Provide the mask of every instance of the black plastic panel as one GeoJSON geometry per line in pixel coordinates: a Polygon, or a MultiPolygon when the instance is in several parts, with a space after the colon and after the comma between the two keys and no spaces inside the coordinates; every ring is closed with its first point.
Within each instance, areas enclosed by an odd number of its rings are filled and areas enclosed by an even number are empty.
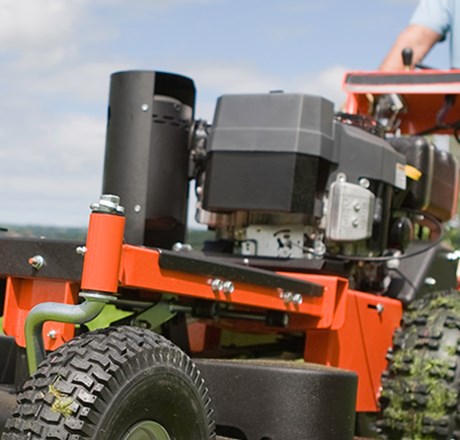
{"type": "Polygon", "coordinates": [[[310,296],[322,296],[324,288],[321,285],[299,280],[285,276],[279,275],[273,272],[260,269],[214,261],[210,258],[194,256],[188,256],[180,253],[161,250],[160,253],[159,264],[161,268],[176,271],[209,276],[223,277],[234,282],[240,282],[267,287],[272,287],[303,294],[310,296]]]}
{"type": "Polygon", "coordinates": [[[321,440],[350,440],[354,438],[357,376],[352,372],[311,364],[281,361],[260,361],[206,360],[194,359],[203,375],[210,392],[219,434],[242,433],[247,440],[298,440],[302,439],[321,440]]]}
{"type": "Polygon", "coordinates": [[[71,281],[79,281],[81,277],[83,262],[83,257],[76,253],[76,248],[84,243],[75,241],[42,239],[34,238],[0,238],[0,276],[35,277],[53,279],[61,279],[71,281]],[[35,270],[28,262],[30,258],[40,254],[44,259],[45,263],[40,270],[35,270]]]}
{"type": "Polygon", "coordinates": [[[280,212],[313,214],[315,205],[315,198],[316,192],[325,189],[325,178],[329,173],[329,166],[327,162],[319,158],[301,154],[289,153],[249,152],[214,152],[208,155],[203,205],[206,210],[221,212],[240,210],[259,211],[273,211],[280,212]]]}

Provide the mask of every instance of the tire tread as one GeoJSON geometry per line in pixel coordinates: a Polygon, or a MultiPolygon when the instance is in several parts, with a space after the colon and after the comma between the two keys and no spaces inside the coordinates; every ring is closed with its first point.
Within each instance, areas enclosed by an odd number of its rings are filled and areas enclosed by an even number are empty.
{"type": "Polygon", "coordinates": [[[197,368],[191,359],[165,338],[152,332],[128,326],[121,326],[97,330],[75,338],[49,355],[25,384],[19,395],[17,408],[7,422],[5,431],[2,436],[2,440],[74,440],[93,439],[106,403],[113,397],[120,383],[124,383],[131,367],[127,360],[135,358],[142,365],[150,365],[157,362],[173,365],[186,371],[199,393],[203,403],[211,439],[215,438],[211,404],[208,392],[197,368]],[[70,409],[72,413],[66,415],[51,408],[57,397],[51,391],[51,386],[66,399],[71,399],[70,409]]]}

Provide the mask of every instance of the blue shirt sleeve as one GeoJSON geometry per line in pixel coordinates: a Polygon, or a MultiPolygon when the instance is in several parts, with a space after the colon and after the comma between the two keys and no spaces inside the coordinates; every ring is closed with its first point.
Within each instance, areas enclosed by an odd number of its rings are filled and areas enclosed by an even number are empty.
{"type": "Polygon", "coordinates": [[[410,24],[418,24],[426,26],[441,35],[441,40],[445,39],[447,33],[451,30],[452,22],[452,0],[421,0],[414,12],[410,20],[410,24]]]}

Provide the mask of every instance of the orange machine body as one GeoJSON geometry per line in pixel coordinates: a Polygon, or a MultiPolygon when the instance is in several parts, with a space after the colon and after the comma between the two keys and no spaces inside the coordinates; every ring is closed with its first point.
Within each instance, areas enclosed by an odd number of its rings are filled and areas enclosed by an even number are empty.
{"type": "MultiPolygon", "coordinates": [[[[194,273],[163,266],[161,250],[122,244],[120,239],[123,228],[122,217],[105,214],[92,214],[89,231],[81,285],[63,280],[20,279],[13,277],[9,278],[6,296],[4,327],[5,333],[15,337],[19,345],[25,346],[23,323],[28,312],[36,303],[48,301],[76,304],[78,289],[115,293],[120,287],[126,292],[142,292],[142,300],[157,298],[159,293],[175,294],[180,300],[190,298],[208,300],[230,305],[235,310],[250,310],[257,313],[268,310],[286,312],[289,316],[289,323],[282,331],[306,332],[305,360],[355,371],[359,377],[357,410],[362,411],[376,411],[380,376],[386,365],[385,355],[391,344],[393,332],[398,326],[403,311],[399,301],[351,290],[346,279],[340,277],[298,273],[278,273],[282,278],[298,280],[322,288],[322,295],[303,295],[303,302],[296,304],[285,301],[278,287],[267,285],[257,285],[248,280],[234,281],[234,290],[229,295],[212,289],[212,279],[217,275],[210,273],[194,273]],[[109,243],[110,252],[99,249],[109,243]]],[[[73,336],[73,328],[70,324],[47,323],[43,334],[46,349],[55,349],[73,336]]],[[[241,331],[268,332],[264,323],[233,320],[232,325],[241,331]]]]}

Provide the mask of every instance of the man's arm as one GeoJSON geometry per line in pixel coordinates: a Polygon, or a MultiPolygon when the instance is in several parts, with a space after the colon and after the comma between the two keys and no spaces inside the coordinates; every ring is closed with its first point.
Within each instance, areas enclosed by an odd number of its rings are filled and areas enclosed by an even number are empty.
{"type": "Polygon", "coordinates": [[[401,52],[405,48],[411,48],[413,51],[413,65],[420,62],[435,44],[442,38],[440,34],[429,28],[418,24],[411,24],[401,32],[380,66],[378,70],[387,71],[396,71],[404,69],[401,52]]]}

